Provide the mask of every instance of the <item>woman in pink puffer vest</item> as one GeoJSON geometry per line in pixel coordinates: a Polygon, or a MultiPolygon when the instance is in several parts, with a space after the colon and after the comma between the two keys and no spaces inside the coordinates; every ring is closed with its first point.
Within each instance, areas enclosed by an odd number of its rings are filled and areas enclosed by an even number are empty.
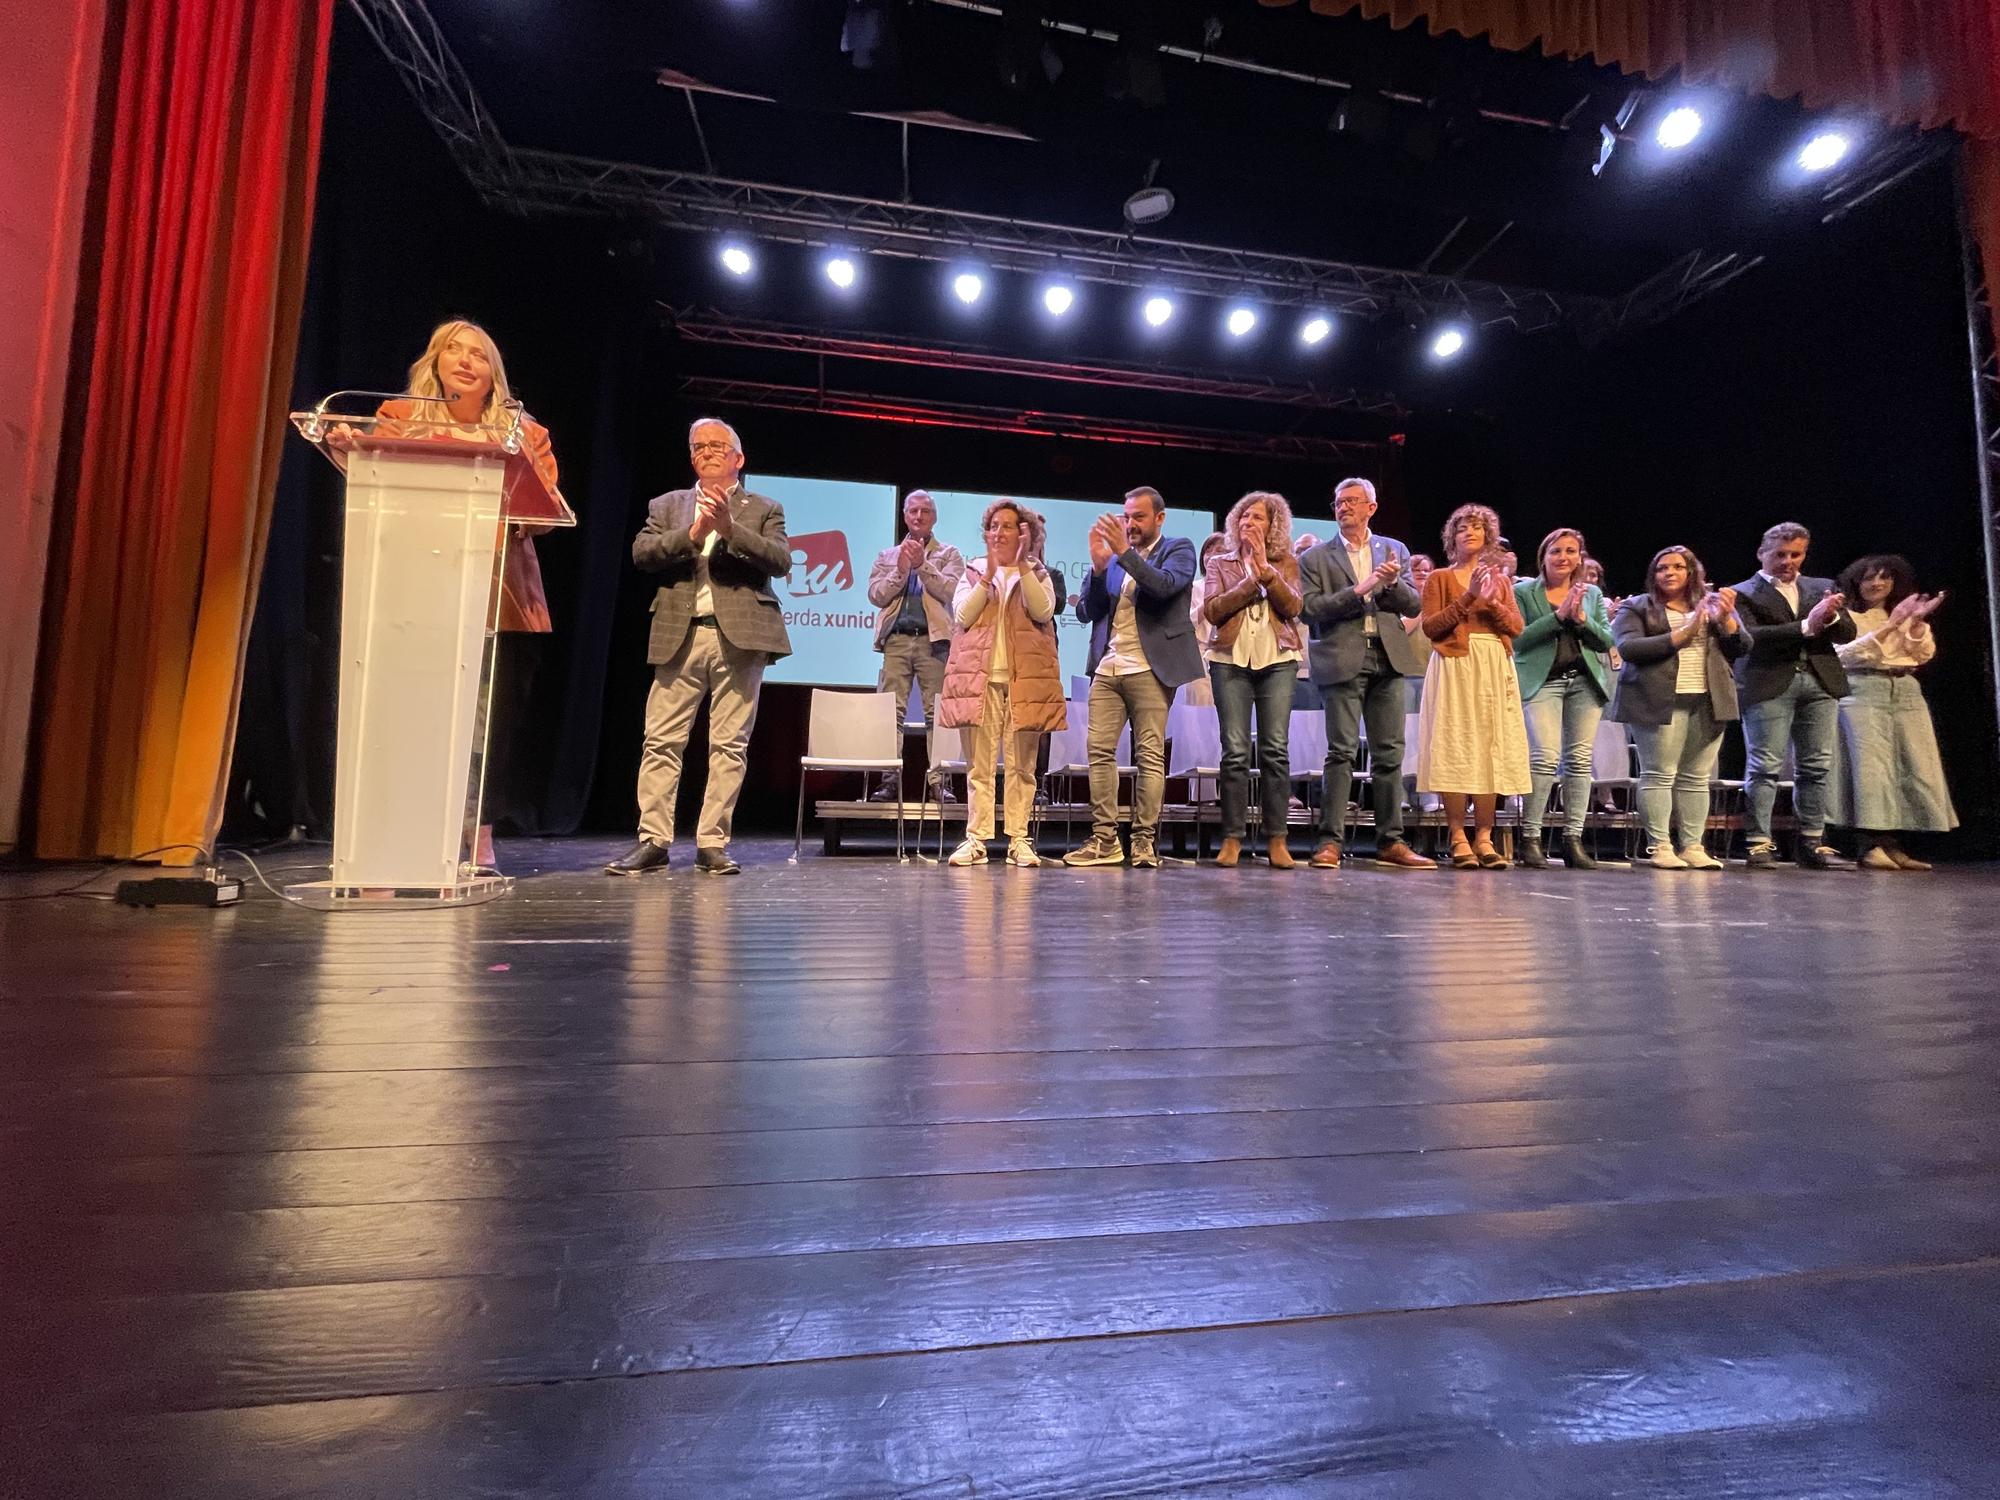
{"type": "Polygon", "coordinates": [[[994,832],[996,762],[1004,733],[1007,745],[1007,789],[1003,828],[1009,837],[1009,864],[1034,867],[1040,862],[1029,836],[1040,735],[1067,725],[1053,617],[1062,599],[1041,557],[1047,528],[1041,515],[1017,502],[1003,498],[988,506],[981,519],[987,555],[969,561],[954,596],[955,627],[938,715],[939,726],[968,729],[969,795],[967,835],[948,863],[958,867],[987,862],[987,844],[994,832]]]}

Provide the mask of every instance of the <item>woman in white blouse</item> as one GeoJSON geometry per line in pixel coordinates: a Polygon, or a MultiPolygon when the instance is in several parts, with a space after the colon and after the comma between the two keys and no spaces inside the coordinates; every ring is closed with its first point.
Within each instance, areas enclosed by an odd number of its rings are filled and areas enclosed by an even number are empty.
{"type": "Polygon", "coordinates": [[[1940,760],[1932,718],[1915,672],[1934,657],[1936,646],[1929,618],[1946,596],[1920,594],[1911,564],[1898,555],[1871,555],[1845,570],[1835,587],[1845,593],[1858,635],[1837,649],[1851,689],[1840,703],[1836,762],[1829,780],[1829,821],[1856,828],[1861,842],[1860,868],[1874,870],[1922,870],[1930,867],[1902,850],[1897,834],[1907,831],[1947,832],[1958,824],[1940,760]]]}
{"type": "Polygon", "coordinates": [[[1730,664],[1748,651],[1752,632],[1737,616],[1733,589],[1710,590],[1700,561],[1686,547],[1672,546],[1657,552],[1647,570],[1648,590],[1625,599],[1611,625],[1623,661],[1605,717],[1629,726],[1641,760],[1638,800],[1650,864],[1657,869],[1721,869],[1702,844],[1724,724],[1739,717],[1736,685],[1730,664]],[[1672,836],[1678,822],[1678,849],[1672,836]]]}

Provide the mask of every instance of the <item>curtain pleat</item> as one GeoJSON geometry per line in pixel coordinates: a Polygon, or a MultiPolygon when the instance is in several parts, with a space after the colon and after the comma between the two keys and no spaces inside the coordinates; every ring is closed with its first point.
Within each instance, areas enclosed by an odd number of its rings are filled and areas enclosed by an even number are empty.
{"type": "Polygon", "coordinates": [[[73,497],[52,567],[44,704],[37,740],[36,852],[49,857],[118,856],[179,844],[178,863],[214,841],[247,637],[268,524],[302,299],[324,95],[332,0],[130,0],[117,56],[86,403],[73,497]]]}

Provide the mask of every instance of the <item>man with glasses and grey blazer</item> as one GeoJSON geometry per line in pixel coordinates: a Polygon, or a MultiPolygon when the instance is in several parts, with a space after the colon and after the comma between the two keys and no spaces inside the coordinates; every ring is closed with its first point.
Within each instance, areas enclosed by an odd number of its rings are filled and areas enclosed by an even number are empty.
{"type": "Polygon", "coordinates": [[[606,866],[608,874],[639,875],[668,865],[683,754],[694,719],[704,699],[710,707],[709,774],[696,835],[696,869],[709,874],[735,874],[739,868],[728,852],[734,808],[740,793],[764,670],[792,649],[772,580],[788,575],[793,563],[781,505],[742,487],[744,456],[736,430],[718,419],[701,418],[689,429],[690,456],[698,484],[654,498],[632,549],[636,567],[663,575],[653,605],[648,659],[656,671],[646,710],[645,740],[638,780],[639,841],[630,852],[606,866]]]}
{"type": "Polygon", "coordinates": [[[1416,853],[1404,839],[1402,820],[1402,763],[1406,707],[1405,677],[1422,674],[1423,663],[1401,620],[1418,613],[1421,601],[1409,582],[1410,554],[1402,542],[1373,534],[1369,524],[1377,508],[1375,487],[1366,478],[1347,478],[1335,486],[1334,507],[1337,529],[1330,539],[1310,549],[1300,560],[1303,617],[1312,625],[1308,656],[1312,678],[1324,700],[1327,746],[1317,847],[1310,864],[1315,868],[1337,868],[1362,724],[1366,725],[1370,754],[1376,864],[1389,868],[1434,869],[1435,862],[1416,853]]]}

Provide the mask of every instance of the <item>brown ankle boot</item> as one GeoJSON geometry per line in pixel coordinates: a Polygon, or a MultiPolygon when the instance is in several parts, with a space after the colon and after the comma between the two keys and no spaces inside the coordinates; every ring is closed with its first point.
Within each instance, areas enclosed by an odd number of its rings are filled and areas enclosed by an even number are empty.
{"type": "Polygon", "coordinates": [[[1267,860],[1272,867],[1282,869],[1294,868],[1295,862],[1289,852],[1286,837],[1280,836],[1267,840],[1267,860]]]}
{"type": "Polygon", "coordinates": [[[1216,866],[1228,868],[1237,866],[1240,857],[1241,849],[1240,839],[1226,838],[1222,841],[1215,858],[1216,866]]]}

